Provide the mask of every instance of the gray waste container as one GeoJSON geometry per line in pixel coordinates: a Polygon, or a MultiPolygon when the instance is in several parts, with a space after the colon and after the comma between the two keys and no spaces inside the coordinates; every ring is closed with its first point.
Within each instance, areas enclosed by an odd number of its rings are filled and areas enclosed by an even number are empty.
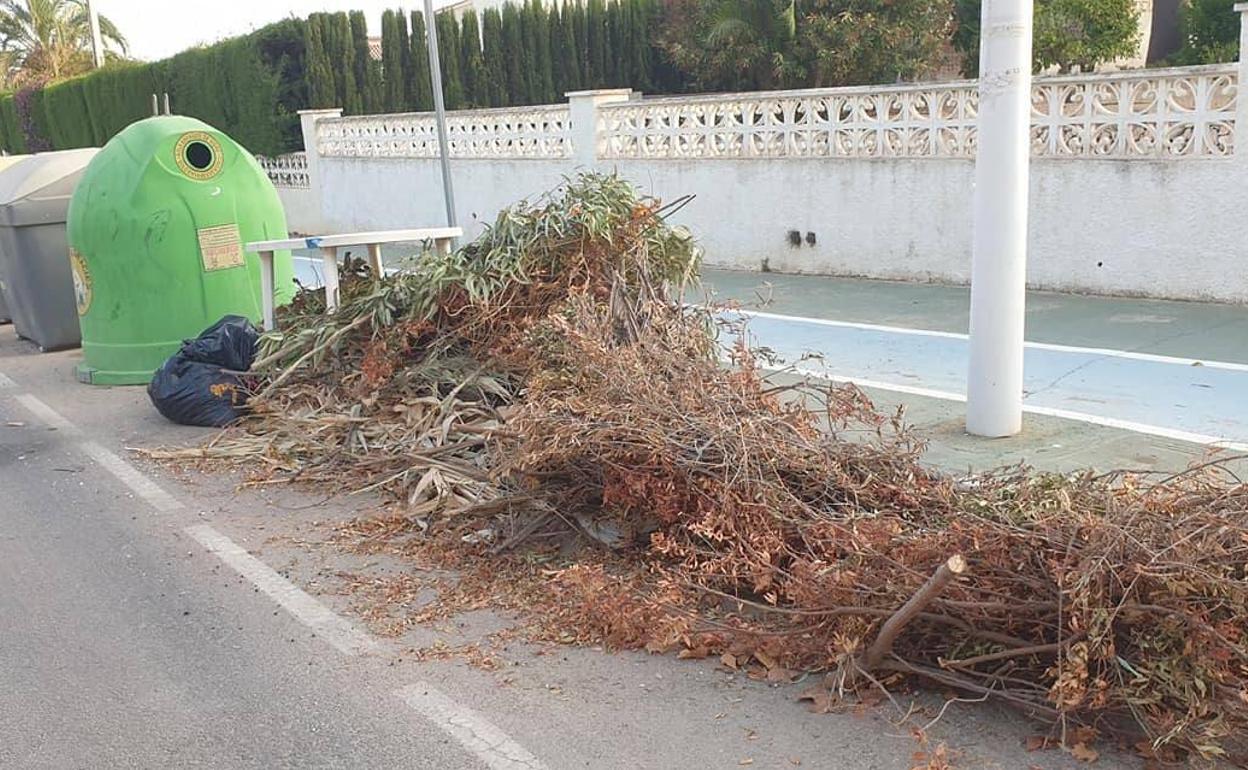
{"type": "Polygon", "coordinates": [[[32,341],[45,351],[78,346],[80,341],[75,288],[66,239],[66,217],[70,198],[85,167],[98,150],[88,149],[32,154],[0,171],[0,280],[17,334],[32,341]]]}
{"type": "MultiPolygon", "coordinates": [[[[0,276],[0,325],[12,321],[4,295],[3,280],[0,276]]],[[[26,157],[25,155],[5,155],[0,157],[0,171],[18,162],[26,157]]]]}

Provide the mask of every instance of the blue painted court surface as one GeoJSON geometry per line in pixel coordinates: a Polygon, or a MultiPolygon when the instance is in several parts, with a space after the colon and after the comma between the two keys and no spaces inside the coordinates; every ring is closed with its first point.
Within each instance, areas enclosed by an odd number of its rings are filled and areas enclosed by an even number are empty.
{"type": "MultiPolygon", "coordinates": [[[[1025,348],[1024,403],[1027,410],[1204,443],[1248,443],[1248,364],[1189,360],[1118,351],[1089,351],[1046,345],[1025,348]]],[[[921,396],[958,400],[965,395],[969,347],[966,338],[945,333],[924,334],[908,329],[887,330],[768,314],[749,317],[747,332],[753,344],[771,348],[788,365],[813,374],[921,396]]]]}

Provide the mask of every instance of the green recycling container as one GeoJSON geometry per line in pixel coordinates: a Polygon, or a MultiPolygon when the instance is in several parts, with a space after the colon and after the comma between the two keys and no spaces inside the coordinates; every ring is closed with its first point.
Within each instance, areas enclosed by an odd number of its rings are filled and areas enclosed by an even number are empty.
{"type": "MultiPolygon", "coordinates": [[[[69,254],[82,339],[83,361],[78,367],[78,379],[93,384],[142,384],[185,339],[190,339],[228,313],[261,321],[260,269],[258,256],[243,252],[246,242],[287,238],[284,210],[274,187],[253,156],[226,135],[200,121],[182,116],[157,116],[134,123],[112,138],[88,164],[70,202],[67,221],[69,254]]],[[[275,254],[275,293],[279,304],[290,300],[295,288],[289,251],[275,254]]]]}

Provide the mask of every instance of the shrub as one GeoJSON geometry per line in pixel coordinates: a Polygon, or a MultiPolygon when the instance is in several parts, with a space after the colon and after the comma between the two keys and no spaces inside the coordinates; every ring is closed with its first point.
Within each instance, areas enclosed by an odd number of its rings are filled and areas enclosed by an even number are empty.
{"type": "MultiPolygon", "coordinates": [[[[1138,11],[1134,0],[1035,0],[1033,26],[1033,67],[1039,71],[1055,65],[1065,73],[1077,67],[1083,71],[1090,71],[1098,64],[1129,56],[1134,52],[1138,43],[1138,11]]],[[[952,37],[953,46],[963,55],[963,71],[969,78],[978,75],[981,0],[956,0],[954,8],[956,28],[952,37]]]]}
{"type": "Polygon", "coordinates": [[[1184,65],[1208,64],[1235,61],[1239,54],[1240,19],[1231,0],[1188,0],[1180,7],[1180,27],[1182,38],[1181,47],[1171,59],[1175,64],[1184,65]]]}

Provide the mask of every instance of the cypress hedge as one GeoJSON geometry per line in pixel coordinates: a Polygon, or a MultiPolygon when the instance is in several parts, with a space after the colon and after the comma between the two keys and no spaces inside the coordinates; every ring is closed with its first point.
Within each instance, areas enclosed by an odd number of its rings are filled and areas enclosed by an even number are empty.
{"type": "Polygon", "coordinates": [[[426,39],[427,34],[423,13],[414,10],[411,14],[411,34],[409,42],[411,65],[408,71],[410,100],[409,108],[418,111],[431,111],[433,107],[432,87],[426,39]]]}
{"type": "Polygon", "coordinates": [[[405,29],[406,22],[402,14],[391,10],[385,10],[382,15],[382,69],[385,98],[385,110],[392,113],[405,111],[408,104],[403,64],[404,56],[400,48],[400,25],[405,29]]]}
{"type": "Polygon", "coordinates": [[[319,109],[334,107],[337,98],[329,52],[329,45],[325,38],[329,31],[324,21],[327,14],[315,13],[308,17],[305,30],[306,76],[310,107],[319,109]]]}
{"type": "Polygon", "coordinates": [[[252,34],[184,52],[158,63],[115,63],[86,75],[31,90],[27,96],[7,95],[0,97],[0,137],[4,150],[13,153],[49,148],[66,149],[102,144],[132,122],[150,115],[151,94],[168,92],[175,112],[198,118],[231,135],[254,153],[277,154],[302,146],[297,111],[309,103],[309,91],[305,70],[305,22],[291,19],[261,29],[252,34]]]}
{"type": "Polygon", "coordinates": [[[506,99],[507,89],[506,75],[508,68],[504,56],[504,37],[502,17],[497,8],[489,8],[484,13],[482,21],[483,53],[485,74],[483,79],[484,95],[478,95],[479,99],[483,98],[486,105],[490,107],[499,107],[510,102],[506,99]]]}
{"type": "Polygon", "coordinates": [[[460,68],[461,48],[459,37],[459,27],[453,14],[442,13],[435,15],[445,107],[449,110],[462,109],[465,105],[465,97],[460,68]]]}
{"type": "Polygon", "coordinates": [[[481,33],[475,11],[471,10],[464,13],[460,32],[461,52],[461,75],[467,107],[489,107],[488,84],[484,81],[487,76],[481,43],[481,33]]]}
{"type": "MultiPolygon", "coordinates": [[[[32,90],[19,101],[12,95],[0,96],[0,147],[12,153],[43,147],[61,149],[102,144],[129,123],[150,115],[150,94],[169,92],[176,112],[197,117],[229,133],[256,153],[273,154],[301,147],[297,109],[340,107],[348,114],[432,110],[433,103],[426,46],[426,20],[418,10],[408,15],[389,9],[382,14],[382,62],[370,56],[367,25],[363,12],[313,13],[305,20],[290,19],[211,46],[192,49],[158,63],[114,63],[90,74],[32,90]]],[[[573,0],[550,8],[541,0],[516,0],[478,15],[470,10],[459,21],[452,13],[437,13],[444,93],[448,110],[557,102],[566,91],[606,87],[628,87],[665,92],[681,90],[681,77],[655,50],[656,31],[661,22],[659,0],[573,0]]]]}
{"type": "Polygon", "coordinates": [[[384,96],[381,78],[380,64],[372,58],[370,51],[366,18],[362,11],[350,11],[349,18],[351,31],[354,67],[356,86],[360,92],[360,103],[364,114],[374,114],[380,112],[384,105],[384,96]]]}

